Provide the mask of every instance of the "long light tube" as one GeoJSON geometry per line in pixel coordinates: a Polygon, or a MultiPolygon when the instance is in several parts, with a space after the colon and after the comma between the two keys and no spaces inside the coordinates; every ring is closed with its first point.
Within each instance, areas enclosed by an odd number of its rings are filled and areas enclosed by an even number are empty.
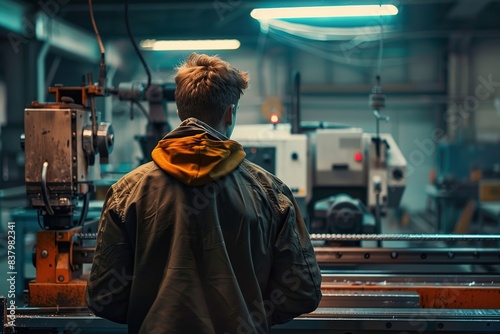
{"type": "Polygon", "coordinates": [[[234,50],[240,48],[240,42],[235,39],[207,40],[150,40],[143,40],[140,44],[142,48],[146,50],[161,51],[191,50],[234,50]]]}
{"type": "Polygon", "coordinates": [[[281,19],[304,18],[318,18],[341,17],[354,17],[379,16],[396,15],[398,11],[397,7],[393,5],[353,5],[351,6],[322,6],[300,7],[267,8],[261,8],[253,9],[250,14],[255,19],[260,20],[281,19]]]}

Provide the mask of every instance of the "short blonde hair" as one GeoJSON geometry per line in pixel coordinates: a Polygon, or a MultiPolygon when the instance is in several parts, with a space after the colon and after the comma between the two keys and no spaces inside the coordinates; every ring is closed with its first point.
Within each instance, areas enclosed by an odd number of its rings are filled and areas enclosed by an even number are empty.
{"type": "Polygon", "coordinates": [[[237,104],[244,90],[248,87],[249,79],[248,73],[240,71],[233,67],[227,62],[222,60],[217,56],[209,56],[205,54],[192,53],[183,64],[178,67],[175,79],[176,86],[175,97],[179,116],[182,121],[192,116],[199,119],[210,125],[215,125],[221,121],[225,110],[232,104],[237,104]]]}

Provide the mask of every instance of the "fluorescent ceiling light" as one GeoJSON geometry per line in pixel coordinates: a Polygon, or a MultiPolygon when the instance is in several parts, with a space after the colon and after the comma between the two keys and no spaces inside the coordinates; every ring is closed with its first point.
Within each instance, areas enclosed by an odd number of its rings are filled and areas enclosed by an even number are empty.
{"type": "Polygon", "coordinates": [[[142,48],[146,50],[163,51],[186,50],[234,50],[240,48],[240,42],[235,39],[207,40],[155,40],[149,39],[147,40],[143,40],[140,44],[142,48]]]}
{"type": "Polygon", "coordinates": [[[301,7],[266,8],[253,9],[250,14],[253,18],[258,20],[281,19],[304,18],[318,18],[341,17],[383,16],[390,15],[396,15],[398,11],[397,7],[393,5],[355,5],[351,6],[323,6],[301,7]]]}

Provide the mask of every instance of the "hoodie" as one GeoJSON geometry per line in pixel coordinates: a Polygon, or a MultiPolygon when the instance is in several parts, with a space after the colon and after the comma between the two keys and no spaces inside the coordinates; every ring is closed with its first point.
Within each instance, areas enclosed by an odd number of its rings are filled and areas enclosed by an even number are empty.
{"type": "Polygon", "coordinates": [[[113,321],[128,324],[129,333],[268,333],[272,325],[286,322],[301,314],[315,310],[321,298],[320,286],[321,276],[305,225],[291,192],[278,178],[246,160],[244,151],[240,144],[227,138],[199,120],[189,118],[162,139],[152,153],[153,161],[139,167],[123,177],[108,190],[100,221],[95,254],[87,289],[87,303],[94,314],[113,321]]]}
{"type": "MultiPolygon", "coordinates": [[[[227,139],[221,134],[205,125],[206,128],[200,128],[194,129],[187,126],[182,126],[168,135],[160,141],[152,153],[152,157],[159,167],[188,186],[200,186],[214,181],[231,172],[242,162],[245,157],[245,153],[241,145],[234,141],[227,139]]],[[[201,121],[194,119],[190,119],[182,124],[201,124],[201,121]]]]}

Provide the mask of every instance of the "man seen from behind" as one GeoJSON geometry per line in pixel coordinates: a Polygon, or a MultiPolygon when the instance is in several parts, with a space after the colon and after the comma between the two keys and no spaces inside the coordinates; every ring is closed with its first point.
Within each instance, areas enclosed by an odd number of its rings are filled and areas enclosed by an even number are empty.
{"type": "Polygon", "coordinates": [[[272,325],[288,322],[295,317],[315,310],[321,298],[320,286],[321,276],[305,224],[290,189],[276,177],[245,159],[245,152],[239,143],[229,139],[235,125],[239,100],[249,81],[248,74],[237,69],[218,57],[193,53],[179,68],[175,79],[177,112],[182,123],[163,138],[152,152],[152,161],[141,166],[124,176],[108,190],[100,222],[95,254],[87,290],[87,303],[97,316],[128,325],[129,333],[268,333],[272,325]]]}

